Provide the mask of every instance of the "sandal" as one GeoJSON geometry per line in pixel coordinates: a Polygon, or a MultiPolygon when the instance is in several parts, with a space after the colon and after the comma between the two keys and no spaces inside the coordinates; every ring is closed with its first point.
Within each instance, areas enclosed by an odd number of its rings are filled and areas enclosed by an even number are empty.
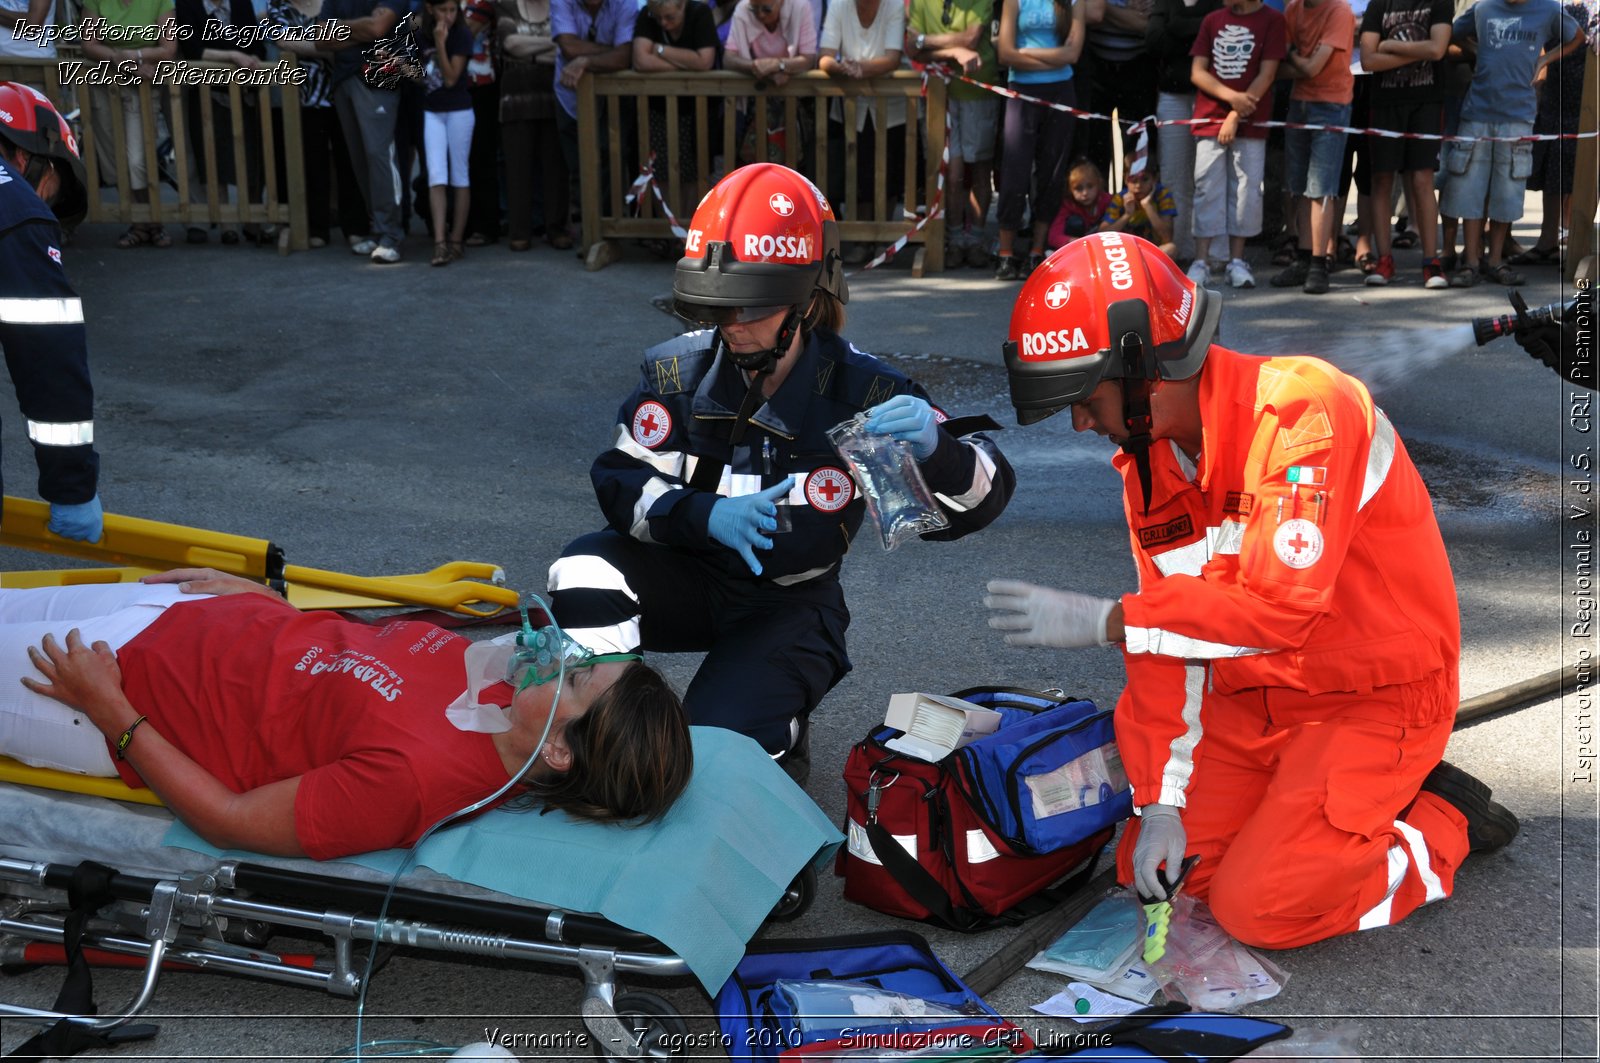
{"type": "Polygon", "coordinates": [[[1378,256],[1374,253],[1369,251],[1361,255],[1356,261],[1356,263],[1361,273],[1365,275],[1370,275],[1374,273],[1378,264],[1378,256]]]}
{"type": "Polygon", "coordinates": [[[525,239],[511,239],[508,244],[508,249],[512,252],[525,252],[530,250],[532,245],[532,241],[525,239]]]}
{"type": "Polygon", "coordinates": [[[1505,286],[1519,286],[1525,284],[1525,276],[1504,262],[1497,266],[1491,266],[1486,263],[1481,267],[1483,276],[1505,286]]]}
{"type": "Polygon", "coordinates": [[[1449,280],[1449,288],[1472,288],[1479,282],[1479,271],[1474,265],[1466,265],[1454,273],[1449,280]]]}
{"type": "Polygon", "coordinates": [[[1272,257],[1271,261],[1274,266],[1287,266],[1294,263],[1296,256],[1296,248],[1293,242],[1281,247],[1272,257]]]}
{"type": "Polygon", "coordinates": [[[1415,232],[1408,230],[1402,230],[1394,234],[1391,242],[1392,248],[1405,250],[1414,248],[1418,245],[1419,239],[1415,232]]]}
{"type": "Polygon", "coordinates": [[[460,261],[464,256],[464,243],[453,241],[449,245],[449,255],[451,261],[460,261]]]}
{"type": "Polygon", "coordinates": [[[208,234],[206,229],[194,226],[189,226],[186,230],[186,243],[193,245],[205,244],[208,240],[208,234]]]}
{"type": "MultiPolygon", "coordinates": [[[[121,249],[129,249],[143,246],[170,246],[170,239],[163,245],[157,242],[157,231],[143,224],[133,224],[116,241],[116,246],[121,249]]],[[[161,231],[160,235],[164,238],[165,234],[161,231]]]]}
{"type": "Polygon", "coordinates": [[[551,247],[557,250],[570,250],[573,246],[573,241],[571,237],[568,233],[561,231],[557,231],[548,236],[548,242],[551,247]]]}
{"type": "Polygon", "coordinates": [[[474,232],[466,237],[465,246],[478,247],[485,246],[495,241],[481,233],[474,232]]]}
{"type": "Polygon", "coordinates": [[[452,259],[450,247],[448,243],[441,242],[434,245],[434,250],[430,265],[436,267],[448,265],[452,259]]]}
{"type": "Polygon", "coordinates": [[[1560,247],[1542,248],[1535,246],[1510,257],[1505,261],[1514,265],[1545,265],[1558,264],[1560,255],[1560,247]]]}
{"type": "Polygon", "coordinates": [[[220,239],[222,244],[232,246],[239,244],[241,239],[239,231],[232,229],[226,229],[221,234],[220,239]]]}

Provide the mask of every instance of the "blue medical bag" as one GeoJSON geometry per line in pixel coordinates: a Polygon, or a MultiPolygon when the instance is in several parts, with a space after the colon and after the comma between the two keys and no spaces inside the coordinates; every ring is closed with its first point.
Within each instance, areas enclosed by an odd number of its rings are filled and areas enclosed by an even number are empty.
{"type": "Polygon", "coordinates": [[[1045,1049],[1027,1057],[1029,1062],[1064,1061],[1087,1063],[1160,1060],[1166,1063],[1223,1063],[1243,1057],[1264,1044],[1291,1036],[1293,1029],[1280,1023],[1237,1015],[1201,1012],[1186,1012],[1167,1015],[1134,1015],[1111,1026],[1085,1032],[1081,1038],[1098,1044],[1064,1053],[1045,1049]]]}
{"type": "Polygon", "coordinates": [[[824,1050],[811,1047],[828,1044],[833,1052],[844,1053],[888,1045],[897,1037],[914,1038],[936,1031],[1003,1049],[1010,1054],[1028,1051],[1034,1045],[1021,1029],[1003,1019],[936,957],[920,934],[894,931],[856,935],[768,942],[753,945],[715,998],[715,1007],[727,1054],[736,1063],[801,1058],[824,1050]],[[775,986],[780,981],[834,981],[859,983],[931,1002],[966,1015],[959,1023],[920,1023],[913,1019],[855,1015],[797,1016],[775,986]]]}
{"type": "Polygon", "coordinates": [[[956,697],[1003,713],[1001,728],[955,752],[960,787],[986,824],[1020,853],[1045,854],[1078,843],[1132,815],[1132,793],[1116,747],[1112,713],[1086,700],[1058,700],[1047,694],[1012,688],[983,687],[956,693],[956,697]]]}

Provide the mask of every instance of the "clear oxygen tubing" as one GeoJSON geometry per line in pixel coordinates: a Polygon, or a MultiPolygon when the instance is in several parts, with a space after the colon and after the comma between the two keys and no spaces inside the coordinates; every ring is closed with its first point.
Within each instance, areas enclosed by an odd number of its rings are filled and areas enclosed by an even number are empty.
{"type": "MultiPolygon", "coordinates": [[[[357,1003],[355,1039],[353,1060],[357,1063],[362,1059],[365,1006],[378,951],[376,938],[380,936],[392,898],[401,878],[411,869],[420,846],[440,828],[464,816],[470,815],[496,802],[534,767],[545,743],[556,716],[565,681],[565,654],[557,654],[557,676],[549,714],[535,747],[521,769],[502,786],[491,794],[439,819],[421,834],[391,878],[375,923],[374,940],[370,946],[357,1003]]],[[[536,593],[528,592],[524,595],[542,609],[552,626],[557,628],[558,637],[564,635],[547,602],[536,593]]],[[[377,1047],[394,1042],[379,1041],[367,1047],[377,1047]]],[[[383,1054],[366,1058],[389,1058],[391,1053],[383,1054]]],[[[414,1052],[401,1052],[400,1056],[411,1056],[414,1052]]]]}

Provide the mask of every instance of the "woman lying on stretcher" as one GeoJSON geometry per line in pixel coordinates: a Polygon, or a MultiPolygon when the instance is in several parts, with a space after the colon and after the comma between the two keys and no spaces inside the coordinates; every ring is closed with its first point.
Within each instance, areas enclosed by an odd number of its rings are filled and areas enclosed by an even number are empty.
{"type": "Polygon", "coordinates": [[[617,820],[660,817],[685,788],[692,770],[692,751],[682,703],[661,676],[630,655],[596,655],[564,643],[565,669],[514,653],[501,681],[465,697],[467,640],[429,624],[404,620],[373,628],[326,612],[301,613],[264,586],[206,569],[184,569],[149,577],[142,583],[0,591],[0,752],[27,763],[147,785],[197,834],[218,847],[320,859],[411,844],[434,822],[495,792],[526,764],[550,724],[537,761],[508,793],[588,819],[617,820]]]}

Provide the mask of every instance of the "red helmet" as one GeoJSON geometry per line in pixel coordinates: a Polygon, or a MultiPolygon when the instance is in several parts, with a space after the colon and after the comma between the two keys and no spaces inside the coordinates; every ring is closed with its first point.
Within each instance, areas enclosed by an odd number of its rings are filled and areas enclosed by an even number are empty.
{"type": "Polygon", "coordinates": [[[50,205],[61,224],[67,227],[75,226],[87,214],[87,177],[71,128],[43,94],[26,85],[14,82],[0,82],[0,140],[29,153],[32,158],[23,176],[34,188],[38,188],[46,168],[54,160],[61,187],[50,205]]]}
{"type": "Polygon", "coordinates": [[[1199,371],[1217,327],[1221,300],[1195,284],[1151,242],[1125,233],[1105,232],[1082,237],[1051,256],[1029,276],[1016,301],[1003,354],[1019,423],[1029,425],[1086,398],[1104,378],[1184,379],[1199,371]]]}
{"type": "Polygon", "coordinates": [[[676,266],[674,292],[676,311],[689,320],[713,324],[765,316],[784,308],[805,307],[817,289],[833,295],[842,303],[848,300],[835,217],[824,195],[803,175],[778,164],[762,163],[740,167],[717,184],[696,208],[687,236],[685,253],[676,266]]]}

